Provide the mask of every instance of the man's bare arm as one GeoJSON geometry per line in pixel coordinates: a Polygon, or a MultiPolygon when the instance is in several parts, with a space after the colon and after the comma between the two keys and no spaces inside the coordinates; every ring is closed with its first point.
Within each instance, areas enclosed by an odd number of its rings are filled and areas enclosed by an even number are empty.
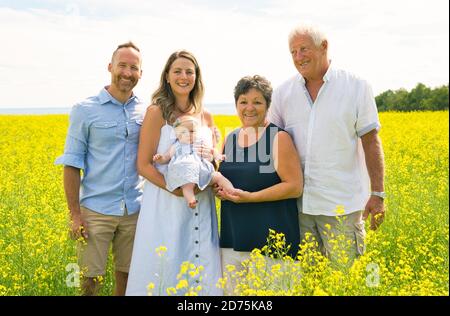
{"type": "MultiPolygon", "coordinates": [[[[384,192],[384,156],[381,141],[376,130],[373,130],[361,137],[363,147],[365,155],[365,159],[368,172],[370,179],[371,191],[384,192]]],[[[371,195],[366,205],[363,217],[364,221],[370,214],[372,215],[370,228],[374,230],[384,221],[384,201],[380,197],[371,195]]]]}
{"type": "Polygon", "coordinates": [[[87,238],[87,227],[81,215],[79,196],[80,184],[81,182],[80,169],[74,167],[68,166],[64,166],[64,187],[68,208],[69,208],[72,222],[71,225],[71,233],[73,238],[76,239],[80,238],[82,236],[87,238]]]}

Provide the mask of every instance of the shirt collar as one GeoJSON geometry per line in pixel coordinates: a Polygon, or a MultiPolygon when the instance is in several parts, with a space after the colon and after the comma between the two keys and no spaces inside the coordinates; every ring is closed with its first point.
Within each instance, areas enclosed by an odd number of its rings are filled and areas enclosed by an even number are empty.
{"type": "Polygon", "coordinates": [[[328,68],[327,70],[323,77],[323,81],[325,82],[329,81],[332,77],[334,72],[334,67],[332,67],[332,63],[330,59],[328,68]]]}
{"type": "MultiPolygon", "coordinates": [[[[102,104],[103,105],[109,102],[110,102],[117,105],[123,105],[110,94],[107,90],[107,88],[110,86],[105,86],[100,92],[98,96],[101,105],[102,104]]],[[[133,92],[131,96],[124,105],[127,105],[134,101],[134,102],[139,103],[140,101],[137,96],[136,96],[133,92]]]]}

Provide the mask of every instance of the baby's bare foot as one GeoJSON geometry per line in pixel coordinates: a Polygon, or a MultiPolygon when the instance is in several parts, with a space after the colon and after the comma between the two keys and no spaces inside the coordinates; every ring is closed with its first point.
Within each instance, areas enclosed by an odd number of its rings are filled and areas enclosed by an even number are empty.
{"type": "Polygon", "coordinates": [[[193,209],[195,209],[197,205],[198,201],[194,199],[194,200],[188,203],[189,207],[193,209]]]}

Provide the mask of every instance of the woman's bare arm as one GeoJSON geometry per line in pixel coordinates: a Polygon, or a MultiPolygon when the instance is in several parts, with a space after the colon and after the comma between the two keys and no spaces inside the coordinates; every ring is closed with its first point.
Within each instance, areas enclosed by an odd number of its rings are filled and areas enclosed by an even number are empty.
{"type": "Polygon", "coordinates": [[[298,198],[303,193],[303,176],[299,157],[291,138],[286,132],[278,132],[274,139],[273,150],[274,166],[277,173],[281,180],[280,183],[256,192],[249,192],[237,189],[233,193],[221,192],[220,197],[236,203],[250,203],[274,201],[292,198],[298,198]]]}
{"type": "MultiPolygon", "coordinates": [[[[153,165],[153,158],[157,151],[160,137],[161,129],[165,123],[165,120],[163,119],[162,112],[158,106],[153,105],[148,108],[141,128],[140,135],[137,158],[137,169],[140,175],[159,187],[166,190],[166,183],[164,177],[153,165]]],[[[177,189],[171,193],[173,193],[178,196],[182,196],[181,190],[177,189]]]]}

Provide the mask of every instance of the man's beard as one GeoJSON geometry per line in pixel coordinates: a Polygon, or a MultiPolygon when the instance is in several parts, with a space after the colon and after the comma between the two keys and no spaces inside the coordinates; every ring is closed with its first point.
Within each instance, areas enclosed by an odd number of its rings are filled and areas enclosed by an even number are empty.
{"type": "Polygon", "coordinates": [[[125,84],[120,82],[122,77],[118,76],[116,76],[114,82],[114,83],[119,90],[120,91],[125,93],[128,92],[132,91],[132,90],[135,86],[137,84],[137,80],[134,78],[132,78],[126,79],[130,81],[125,84]]]}

